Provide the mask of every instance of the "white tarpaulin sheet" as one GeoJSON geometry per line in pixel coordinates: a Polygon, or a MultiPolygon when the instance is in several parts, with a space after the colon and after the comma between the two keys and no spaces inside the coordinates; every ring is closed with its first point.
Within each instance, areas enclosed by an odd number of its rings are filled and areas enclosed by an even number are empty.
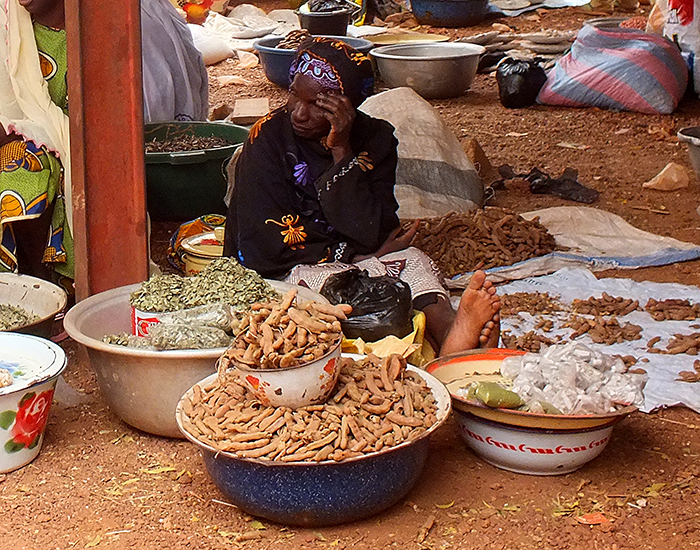
{"type": "MultiPolygon", "coordinates": [[[[665,350],[670,338],[677,334],[691,334],[697,332],[700,321],[655,321],[646,311],[636,311],[618,319],[621,325],[631,323],[643,327],[641,339],[610,345],[596,344],[585,334],[575,340],[610,355],[633,355],[638,361],[635,367],[644,368],[648,373],[649,379],[645,389],[645,403],[640,409],[646,413],[660,407],[682,404],[700,413],[700,382],[692,383],[677,381],[679,371],[693,371],[693,364],[700,356],[652,354],[647,352],[647,342],[656,335],[662,338],[654,347],[665,350]]],[[[607,278],[598,280],[590,270],[579,268],[566,268],[549,275],[519,280],[498,287],[497,292],[501,295],[518,292],[547,292],[551,296],[558,296],[562,304],[569,305],[575,299],[585,300],[592,296],[599,298],[605,292],[612,296],[638,300],[642,309],[650,297],[660,301],[667,299],[686,299],[693,303],[700,302],[700,288],[673,283],[636,282],[629,279],[607,278]]],[[[521,313],[516,316],[502,319],[501,329],[518,336],[535,329],[536,318],[526,313],[521,313]]],[[[553,340],[560,334],[567,341],[572,328],[557,328],[571,313],[561,313],[559,317],[545,316],[541,317],[554,319],[554,330],[547,332],[535,331],[553,340]]]]}
{"type": "MultiPolygon", "coordinates": [[[[585,267],[593,271],[612,269],[629,269],[664,265],[700,258],[700,246],[643,231],[634,227],[615,214],[594,208],[579,206],[562,206],[525,213],[521,216],[528,220],[538,216],[540,221],[554,237],[558,246],[567,249],[507,266],[494,268],[487,270],[489,281],[502,282],[551,273],[565,267],[585,267]]],[[[448,281],[448,287],[465,288],[471,274],[465,274],[448,281]]]]}

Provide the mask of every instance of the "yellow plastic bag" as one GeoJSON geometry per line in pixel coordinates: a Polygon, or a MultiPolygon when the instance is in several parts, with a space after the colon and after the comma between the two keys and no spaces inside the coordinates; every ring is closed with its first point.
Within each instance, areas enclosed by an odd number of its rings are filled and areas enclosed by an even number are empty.
{"type": "Polygon", "coordinates": [[[372,353],[379,357],[386,357],[394,353],[398,353],[404,356],[410,364],[421,367],[436,357],[436,354],[429,342],[425,338],[425,327],[426,321],[424,312],[414,311],[412,319],[413,331],[404,337],[388,336],[374,342],[364,342],[361,338],[353,339],[343,339],[341,346],[344,353],[355,353],[365,355],[372,353]]]}

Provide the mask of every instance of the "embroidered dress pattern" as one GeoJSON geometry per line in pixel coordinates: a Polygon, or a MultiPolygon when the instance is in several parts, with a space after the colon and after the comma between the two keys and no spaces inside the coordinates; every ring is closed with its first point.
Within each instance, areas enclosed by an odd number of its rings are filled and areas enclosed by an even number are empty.
{"type": "Polygon", "coordinates": [[[302,249],[306,248],[303,244],[306,240],[307,235],[303,225],[295,226],[299,221],[299,216],[294,217],[294,216],[290,214],[282,217],[281,222],[271,219],[266,219],[265,224],[271,223],[287,228],[279,232],[283,237],[283,242],[293,250],[302,249]]]}

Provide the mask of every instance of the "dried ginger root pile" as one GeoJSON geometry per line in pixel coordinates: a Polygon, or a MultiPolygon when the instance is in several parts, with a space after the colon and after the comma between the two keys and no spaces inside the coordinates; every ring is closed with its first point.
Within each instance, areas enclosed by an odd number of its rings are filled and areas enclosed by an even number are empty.
{"type": "MultiPolygon", "coordinates": [[[[512,264],[552,252],[556,246],[554,238],[539,222],[538,218],[528,221],[516,213],[503,208],[489,207],[469,212],[452,212],[440,217],[421,220],[418,231],[411,244],[422,251],[434,261],[444,276],[449,278],[478,269],[485,269],[512,264]]],[[[409,228],[413,220],[406,220],[403,225],[404,229],[409,228]]]]}
{"type": "Polygon", "coordinates": [[[232,453],[239,457],[287,462],[306,461],[339,461],[388,448],[417,438],[437,422],[437,409],[432,391],[420,377],[406,369],[406,361],[401,355],[395,354],[383,359],[370,355],[357,362],[343,356],[338,386],[325,404],[294,408],[264,406],[229,372],[221,372],[215,381],[207,387],[194,386],[192,394],[183,401],[183,426],[194,437],[218,450],[232,453]]]}
{"type": "Polygon", "coordinates": [[[251,310],[234,328],[235,339],[220,360],[220,367],[239,364],[254,368],[268,369],[292,367],[320,358],[341,341],[342,335],[340,320],[346,319],[346,312],[350,312],[349,306],[334,305],[313,301],[297,304],[297,288],[288,291],[281,301],[273,300],[263,303],[256,303],[251,306],[251,310]]]}

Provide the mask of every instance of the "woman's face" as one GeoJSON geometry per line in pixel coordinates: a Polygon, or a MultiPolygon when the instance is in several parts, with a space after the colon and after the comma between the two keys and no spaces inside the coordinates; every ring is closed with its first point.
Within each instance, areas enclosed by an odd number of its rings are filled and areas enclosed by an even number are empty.
{"type": "Polygon", "coordinates": [[[287,104],[294,133],[301,137],[309,139],[318,139],[328,134],[330,130],[330,122],[324,117],[324,110],[315,103],[319,93],[326,91],[318,82],[307,76],[297,73],[289,89],[290,93],[287,104]]]}

